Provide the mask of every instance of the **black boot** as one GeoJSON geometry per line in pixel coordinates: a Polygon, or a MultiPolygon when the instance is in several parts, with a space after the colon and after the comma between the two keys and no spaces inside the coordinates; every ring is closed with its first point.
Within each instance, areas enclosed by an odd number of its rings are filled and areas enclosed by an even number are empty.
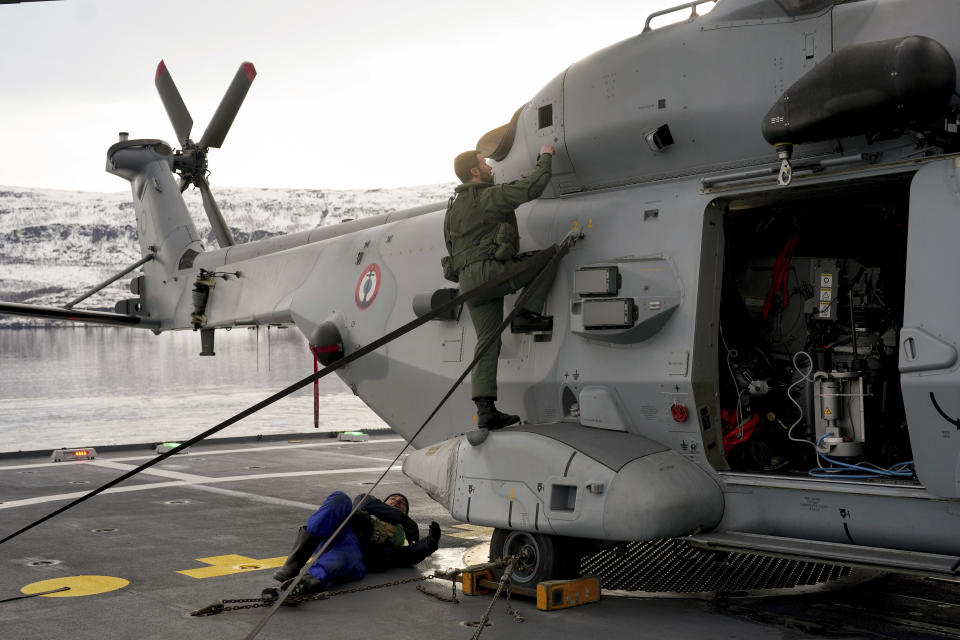
{"type": "MultiPolygon", "coordinates": [[[[305,574],[300,580],[290,593],[288,599],[294,601],[323,591],[323,584],[320,580],[309,574],[305,574]]],[[[281,585],[281,589],[286,590],[289,586],[289,581],[281,585]]]]}
{"type": "Polygon", "coordinates": [[[538,313],[524,309],[520,309],[511,321],[511,333],[529,333],[552,332],[553,322],[553,317],[541,315],[538,313]]]}
{"type": "Polygon", "coordinates": [[[494,402],[495,398],[484,397],[474,399],[477,408],[478,428],[485,428],[489,430],[499,429],[520,422],[519,416],[503,413],[496,409],[494,402]]]}
{"type": "Polygon", "coordinates": [[[294,546],[284,565],[273,574],[273,578],[280,582],[284,582],[298,575],[303,566],[324,539],[308,534],[305,526],[301,526],[294,546]]]}

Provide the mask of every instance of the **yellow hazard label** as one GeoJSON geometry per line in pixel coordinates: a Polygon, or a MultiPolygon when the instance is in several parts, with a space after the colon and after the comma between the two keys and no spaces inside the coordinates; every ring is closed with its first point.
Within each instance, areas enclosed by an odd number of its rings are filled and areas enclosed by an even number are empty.
{"type": "Polygon", "coordinates": [[[828,408],[824,408],[824,415],[833,415],[831,410],[828,408]]]}
{"type": "Polygon", "coordinates": [[[123,588],[129,584],[128,580],[116,577],[95,575],[83,575],[55,578],[32,583],[21,588],[21,592],[28,595],[36,594],[68,586],[67,590],[40,596],[54,598],[75,597],[99,594],[123,588]]]}
{"type": "Polygon", "coordinates": [[[186,570],[178,570],[177,573],[200,579],[280,567],[284,564],[287,556],[263,559],[257,559],[235,554],[228,554],[214,557],[198,558],[197,561],[211,566],[186,570]]]}

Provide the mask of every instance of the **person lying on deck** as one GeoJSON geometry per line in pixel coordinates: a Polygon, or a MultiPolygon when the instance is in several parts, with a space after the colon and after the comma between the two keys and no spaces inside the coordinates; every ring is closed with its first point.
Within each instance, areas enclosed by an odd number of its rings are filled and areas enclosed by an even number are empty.
{"type": "Polygon", "coordinates": [[[284,565],[273,574],[274,579],[285,584],[299,574],[304,565],[348,516],[356,504],[362,505],[327,548],[311,565],[291,596],[301,596],[326,590],[334,583],[362,579],[368,572],[382,572],[394,567],[407,567],[419,563],[438,549],[441,532],[437,522],[430,522],[427,536],[421,540],[418,526],[408,515],[410,502],[403,494],[393,493],[382,501],[366,494],[360,494],[352,502],[344,492],[336,491],[327,497],[318,509],[299,530],[295,544],[284,565]]]}

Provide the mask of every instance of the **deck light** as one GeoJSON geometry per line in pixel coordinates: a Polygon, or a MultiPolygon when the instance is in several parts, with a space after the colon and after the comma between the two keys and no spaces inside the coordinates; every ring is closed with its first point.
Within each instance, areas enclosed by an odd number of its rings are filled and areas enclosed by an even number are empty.
{"type": "Polygon", "coordinates": [[[65,449],[60,449],[54,450],[51,454],[51,462],[55,462],[75,460],[88,460],[96,458],[96,452],[94,448],[90,447],[85,448],[65,449]]]}

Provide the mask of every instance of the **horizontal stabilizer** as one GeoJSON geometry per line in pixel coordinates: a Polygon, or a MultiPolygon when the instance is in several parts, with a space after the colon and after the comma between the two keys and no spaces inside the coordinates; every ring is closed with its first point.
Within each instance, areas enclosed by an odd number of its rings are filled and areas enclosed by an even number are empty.
{"type": "Polygon", "coordinates": [[[87,311],[18,303],[0,302],[0,315],[16,315],[77,322],[118,326],[128,326],[140,328],[159,328],[159,322],[135,316],[105,312],[87,311]]]}

